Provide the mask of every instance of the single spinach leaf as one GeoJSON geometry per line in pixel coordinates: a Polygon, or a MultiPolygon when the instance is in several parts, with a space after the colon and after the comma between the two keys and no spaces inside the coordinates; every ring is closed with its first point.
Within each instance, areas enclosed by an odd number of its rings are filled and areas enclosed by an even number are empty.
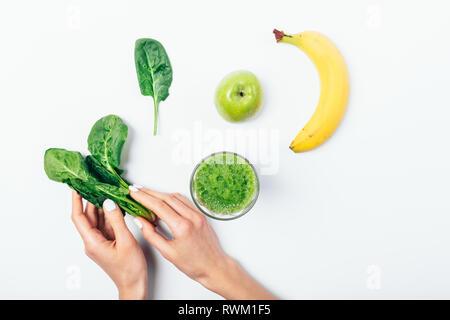
{"type": "Polygon", "coordinates": [[[169,94],[169,88],[172,82],[172,67],[168,56],[164,48],[161,43],[153,39],[143,38],[136,40],[135,46],[135,63],[141,94],[145,96],[152,96],[154,103],[154,135],[156,135],[157,129],[158,106],[160,102],[165,100],[169,94]]]}
{"type": "Polygon", "coordinates": [[[66,149],[51,148],[46,151],[44,157],[44,169],[48,177],[52,180],[59,182],[65,182],[71,179],[78,179],[82,181],[95,180],[90,174],[81,154],[79,152],[64,150],[66,149]]]}
{"type": "Polygon", "coordinates": [[[98,191],[95,187],[93,183],[88,182],[77,179],[70,179],[67,183],[71,188],[77,191],[80,196],[96,206],[96,207],[101,208],[103,203],[106,199],[106,196],[98,191]]]}
{"type": "Polygon", "coordinates": [[[98,120],[92,128],[88,137],[88,148],[92,155],[104,164],[107,164],[114,168],[120,165],[121,152],[128,135],[128,128],[118,116],[114,115],[108,115],[98,120]]]}
{"type": "Polygon", "coordinates": [[[92,155],[88,155],[87,157],[86,155],[85,162],[87,167],[92,175],[94,176],[101,182],[117,186],[121,185],[119,178],[114,174],[104,167],[100,161],[92,155]]]}
{"type": "Polygon", "coordinates": [[[114,115],[109,115],[100,119],[94,124],[88,137],[88,148],[91,153],[111,175],[115,176],[118,182],[124,187],[128,188],[128,184],[122,179],[116,170],[120,164],[120,159],[123,146],[127,138],[128,132],[128,128],[118,116],[114,115]]]}
{"type": "Polygon", "coordinates": [[[72,188],[76,190],[84,198],[98,207],[100,207],[105,199],[91,186],[96,180],[90,173],[86,165],[82,156],[79,152],[69,151],[64,149],[52,148],[46,151],[44,157],[44,169],[48,177],[52,180],[59,182],[67,183],[72,188]]]}

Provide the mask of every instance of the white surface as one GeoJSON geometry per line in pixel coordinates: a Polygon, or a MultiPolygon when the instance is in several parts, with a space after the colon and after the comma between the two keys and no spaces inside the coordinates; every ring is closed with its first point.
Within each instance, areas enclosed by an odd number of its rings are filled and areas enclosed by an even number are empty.
{"type": "MultiPolygon", "coordinates": [[[[189,177],[197,159],[191,156],[192,148],[201,148],[200,157],[224,147],[213,136],[224,136],[227,130],[270,134],[274,141],[259,140],[259,148],[270,146],[270,159],[277,169],[274,174],[261,176],[261,194],[256,206],[248,215],[231,222],[212,222],[226,251],[267,287],[282,298],[450,298],[449,252],[450,205],[448,198],[450,177],[448,76],[450,71],[449,6],[446,1],[209,1],[2,1],[0,5],[1,55],[0,63],[2,155],[1,159],[0,298],[116,298],[115,287],[103,271],[85,256],[81,241],[70,220],[70,193],[67,187],[49,180],[43,170],[43,154],[47,147],[60,147],[87,152],[86,140],[91,126],[99,117],[112,113],[122,116],[131,129],[122,165],[131,181],[164,191],[178,191],[188,195],[189,177]],[[351,78],[351,97],[348,111],[339,130],[326,145],[312,152],[296,155],[287,148],[291,140],[312,114],[318,98],[319,86],[316,70],[304,54],[292,46],[276,44],[271,31],[275,27],[293,33],[311,29],[323,32],[336,42],[348,62],[351,78]],[[161,104],[159,137],[152,137],[153,112],[151,99],[140,96],[135,73],[133,56],[134,40],[139,37],[154,37],[164,44],[172,62],[174,79],[169,98],[161,104]],[[240,125],[229,125],[218,116],[212,103],[215,86],[225,74],[237,69],[252,70],[261,80],[266,94],[263,112],[253,121],[240,125]],[[203,130],[200,143],[193,142],[184,149],[178,140],[180,134],[190,138],[199,127],[203,130]],[[189,161],[175,161],[178,154],[184,154],[189,161]]],[[[151,298],[218,298],[187,278],[148,247],[151,254],[151,298]]],[[[248,155],[258,168],[262,166],[260,157],[248,155]]]]}

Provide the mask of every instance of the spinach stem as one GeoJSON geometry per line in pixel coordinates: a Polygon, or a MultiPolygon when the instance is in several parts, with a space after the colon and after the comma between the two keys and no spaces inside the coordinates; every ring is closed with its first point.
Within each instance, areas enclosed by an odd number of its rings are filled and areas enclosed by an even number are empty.
{"type": "MultiPolygon", "coordinates": [[[[123,197],[120,197],[112,193],[105,189],[100,187],[100,188],[105,194],[109,195],[112,200],[114,200],[115,199],[117,203],[118,201],[119,206],[130,213],[150,220],[150,221],[154,221],[155,219],[153,212],[141,204],[135,201],[127,196],[123,197]],[[122,204],[120,204],[120,201],[127,204],[135,207],[142,211],[136,212],[131,208],[126,206],[122,204]]],[[[125,187],[126,191],[129,189],[125,187]]]]}
{"type": "Polygon", "coordinates": [[[129,185],[125,182],[119,174],[117,174],[116,170],[110,166],[109,165],[110,171],[110,172],[114,174],[118,179],[121,185],[127,189],[128,189],[129,185]]]}
{"type": "Polygon", "coordinates": [[[132,211],[129,213],[134,213],[135,215],[140,216],[147,219],[154,220],[154,218],[153,214],[150,210],[138,203],[133,201],[126,197],[125,198],[121,198],[122,201],[138,208],[139,210],[140,208],[140,212],[132,212],[135,211],[130,208],[123,208],[127,211],[132,211]]]}
{"type": "Polygon", "coordinates": [[[153,98],[154,104],[154,130],[153,135],[156,136],[157,130],[158,114],[158,103],[154,96],[153,98]]]}

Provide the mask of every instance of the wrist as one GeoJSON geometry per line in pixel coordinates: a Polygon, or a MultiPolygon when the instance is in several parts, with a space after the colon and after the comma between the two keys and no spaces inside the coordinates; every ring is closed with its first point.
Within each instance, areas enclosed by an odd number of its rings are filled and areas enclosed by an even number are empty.
{"type": "Polygon", "coordinates": [[[226,298],[229,298],[234,287],[238,284],[239,280],[242,276],[243,271],[237,262],[232,258],[226,255],[214,268],[210,268],[207,275],[196,280],[206,288],[226,298]]]}
{"type": "Polygon", "coordinates": [[[122,300],[143,300],[147,299],[148,288],[148,284],[147,279],[142,279],[132,284],[130,284],[118,286],[119,295],[119,299],[122,300]]]}
{"type": "Polygon", "coordinates": [[[237,261],[227,256],[223,260],[216,268],[213,268],[209,276],[199,281],[203,286],[227,299],[250,300],[255,299],[259,300],[276,299],[275,297],[258,283],[241,268],[237,261]]]}

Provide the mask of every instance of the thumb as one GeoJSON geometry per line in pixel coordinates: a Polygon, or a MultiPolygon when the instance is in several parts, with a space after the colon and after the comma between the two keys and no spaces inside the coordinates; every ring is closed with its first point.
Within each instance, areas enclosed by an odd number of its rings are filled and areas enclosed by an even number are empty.
{"type": "Polygon", "coordinates": [[[106,199],[103,204],[103,208],[105,213],[105,217],[111,226],[115,237],[118,243],[120,243],[134,238],[126,225],[122,211],[120,209],[116,203],[109,199],[106,199]]]}
{"type": "Polygon", "coordinates": [[[159,251],[163,256],[167,258],[173,255],[173,250],[170,240],[168,240],[162,235],[157,231],[155,226],[147,220],[141,217],[136,217],[134,220],[136,225],[141,229],[144,237],[147,241],[159,251]]]}

